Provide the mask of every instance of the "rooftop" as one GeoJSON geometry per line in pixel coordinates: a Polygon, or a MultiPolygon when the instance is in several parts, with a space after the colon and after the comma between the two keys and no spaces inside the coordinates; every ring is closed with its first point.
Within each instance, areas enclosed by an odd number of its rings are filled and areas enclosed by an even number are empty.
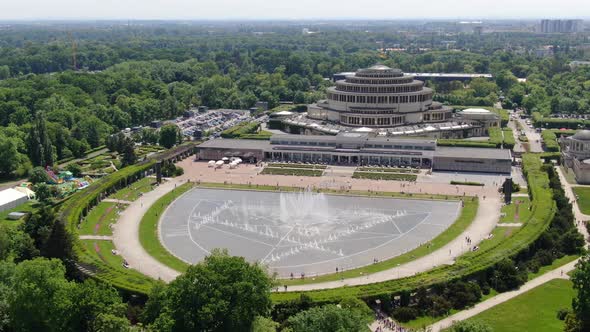
{"type": "Polygon", "coordinates": [[[466,158],[493,159],[506,160],[511,160],[512,158],[510,150],[506,149],[478,148],[456,147],[437,147],[435,153],[435,157],[443,157],[466,158]]]}
{"type": "Polygon", "coordinates": [[[215,139],[211,140],[208,140],[200,144],[198,147],[214,148],[231,149],[233,148],[238,149],[262,149],[270,147],[270,141],[266,140],[261,140],[239,139],[215,139]]]}

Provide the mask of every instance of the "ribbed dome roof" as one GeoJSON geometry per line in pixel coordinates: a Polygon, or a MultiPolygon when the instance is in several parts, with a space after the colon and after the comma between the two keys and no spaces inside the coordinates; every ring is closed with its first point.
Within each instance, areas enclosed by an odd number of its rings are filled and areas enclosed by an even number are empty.
{"type": "Polygon", "coordinates": [[[571,137],[574,139],[582,141],[590,141],[590,130],[581,130],[571,137]]]}

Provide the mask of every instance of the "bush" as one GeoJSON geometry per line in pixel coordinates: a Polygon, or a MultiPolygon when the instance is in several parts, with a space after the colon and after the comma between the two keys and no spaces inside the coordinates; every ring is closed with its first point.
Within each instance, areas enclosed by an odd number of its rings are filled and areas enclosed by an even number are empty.
{"type": "Polygon", "coordinates": [[[34,184],[42,183],[46,183],[50,181],[50,179],[46,172],[44,168],[39,166],[40,167],[37,167],[33,168],[29,177],[29,181],[34,184]]]}
{"type": "Polygon", "coordinates": [[[407,322],[411,320],[413,320],[417,318],[419,314],[418,310],[416,308],[408,307],[399,307],[393,310],[393,317],[400,322],[407,322]]]}
{"type": "Polygon", "coordinates": [[[557,311],[557,315],[556,315],[558,319],[563,321],[570,312],[570,310],[566,308],[562,308],[557,311]]]}
{"type": "Polygon", "coordinates": [[[484,186],[484,184],[483,183],[468,181],[454,181],[454,180],[449,183],[452,185],[460,185],[477,186],[484,186]]]}
{"type": "Polygon", "coordinates": [[[559,145],[557,141],[557,137],[555,133],[551,130],[543,130],[541,134],[543,141],[544,146],[545,144],[545,149],[550,152],[558,152],[559,150],[559,145]]]}
{"type": "Polygon", "coordinates": [[[453,325],[450,329],[451,332],[493,332],[493,328],[489,326],[484,323],[477,321],[468,320],[464,321],[461,321],[453,325]]]}

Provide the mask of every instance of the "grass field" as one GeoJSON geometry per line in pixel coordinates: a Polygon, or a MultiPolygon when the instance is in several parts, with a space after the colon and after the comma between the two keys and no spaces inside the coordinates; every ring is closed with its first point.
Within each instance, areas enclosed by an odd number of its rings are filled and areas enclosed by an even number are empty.
{"type": "Polygon", "coordinates": [[[326,169],[327,167],[326,165],[312,164],[300,164],[280,163],[270,163],[269,162],[268,167],[275,168],[291,168],[312,169],[318,169],[318,170],[322,169],[326,169]]]}
{"type": "Polygon", "coordinates": [[[117,203],[106,202],[102,202],[92,209],[84,220],[80,225],[79,234],[82,235],[112,235],[112,231],[109,225],[116,222],[119,216],[118,212],[125,208],[124,204],[121,209],[117,208],[117,203]]]}
{"type": "Polygon", "coordinates": [[[572,187],[573,191],[577,198],[578,205],[580,209],[580,210],[583,214],[590,215],[590,187],[572,187]]]}
{"type": "Polygon", "coordinates": [[[352,177],[362,179],[385,180],[406,181],[414,181],[417,179],[417,175],[404,173],[405,174],[386,172],[373,172],[355,171],[352,177]]]}
{"type": "Polygon", "coordinates": [[[570,308],[572,299],[575,294],[570,280],[556,279],[548,282],[514,298],[487,310],[471,318],[473,320],[478,320],[492,326],[495,332],[533,331],[538,332],[552,332],[563,331],[564,326],[564,322],[557,319],[556,314],[559,309],[564,308],[570,308]]]}
{"type": "Polygon", "coordinates": [[[8,214],[12,212],[32,212],[35,208],[37,202],[33,200],[30,200],[12,209],[7,210],[3,211],[0,212],[0,225],[4,224],[8,225],[15,226],[21,223],[23,221],[19,220],[18,221],[7,219],[8,214]]]}
{"type": "Polygon", "coordinates": [[[504,215],[500,219],[500,223],[514,223],[523,222],[527,221],[531,214],[530,207],[530,201],[528,197],[513,197],[512,204],[503,206],[501,211],[504,215]],[[515,213],[518,209],[518,214],[515,213]]]}
{"type": "Polygon", "coordinates": [[[142,179],[133,183],[129,186],[118,191],[110,196],[108,197],[111,198],[118,199],[122,200],[133,201],[137,200],[142,194],[150,191],[153,189],[153,185],[156,182],[156,178],[146,177],[142,179]]]}
{"type": "Polygon", "coordinates": [[[265,167],[260,174],[284,175],[299,176],[310,176],[317,177],[322,176],[323,170],[303,168],[285,168],[265,167]]]}
{"type": "Polygon", "coordinates": [[[409,168],[400,168],[390,167],[392,168],[384,167],[360,167],[356,169],[358,170],[356,171],[373,172],[382,172],[403,173],[419,173],[420,171],[421,170],[409,168]]]}
{"type": "Polygon", "coordinates": [[[172,191],[159,198],[148,210],[142,218],[139,228],[139,234],[140,242],[143,247],[149,254],[160,262],[180,272],[184,272],[189,265],[166,250],[161,243],[158,234],[158,222],[165,210],[174,200],[193,187],[193,183],[185,183],[172,191]]]}

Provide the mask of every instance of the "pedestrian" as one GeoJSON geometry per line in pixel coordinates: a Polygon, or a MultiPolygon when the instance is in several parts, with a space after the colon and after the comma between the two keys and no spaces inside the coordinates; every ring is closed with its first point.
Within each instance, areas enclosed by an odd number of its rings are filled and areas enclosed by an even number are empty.
{"type": "Polygon", "coordinates": [[[287,285],[284,285],[284,290],[286,293],[288,286],[287,285]]]}

